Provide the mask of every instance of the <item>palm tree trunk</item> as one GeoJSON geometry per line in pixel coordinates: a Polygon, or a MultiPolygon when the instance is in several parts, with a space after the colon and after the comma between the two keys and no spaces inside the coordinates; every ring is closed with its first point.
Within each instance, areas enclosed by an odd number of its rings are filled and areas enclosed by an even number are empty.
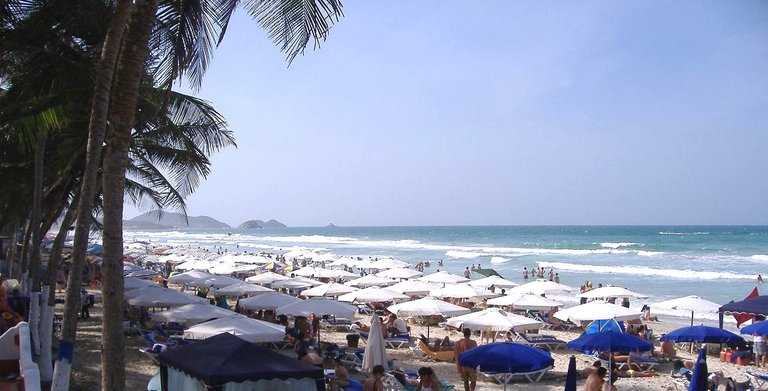
{"type": "Polygon", "coordinates": [[[79,302],[79,290],[81,283],[94,197],[96,193],[98,169],[101,162],[102,146],[106,130],[106,124],[110,102],[110,93],[123,35],[128,22],[133,4],[131,0],[119,0],[104,41],[95,83],[89,127],[89,132],[86,156],[86,165],[83,175],[79,201],[77,207],[78,213],[72,259],[67,289],[64,320],[51,390],[68,391],[76,333],[79,302]]]}
{"type": "Polygon", "coordinates": [[[42,189],[45,148],[47,137],[44,131],[38,136],[35,154],[33,201],[31,217],[32,236],[31,251],[29,265],[29,270],[32,282],[30,289],[29,322],[33,349],[36,356],[40,356],[40,342],[39,327],[40,305],[40,270],[41,262],[40,245],[41,239],[42,189]]]}
{"type": "Polygon", "coordinates": [[[148,43],[158,6],[158,0],[137,0],[121,51],[112,91],[107,142],[104,160],[103,181],[104,210],[103,215],[103,253],[102,262],[103,284],[102,288],[103,306],[102,355],[102,389],[120,391],[125,388],[125,345],[123,337],[122,323],[124,302],[123,295],[124,286],[123,267],[123,236],[122,227],[125,174],[128,163],[128,152],[131,130],[134,123],[140,82],[146,57],[148,53],[148,43]]]}

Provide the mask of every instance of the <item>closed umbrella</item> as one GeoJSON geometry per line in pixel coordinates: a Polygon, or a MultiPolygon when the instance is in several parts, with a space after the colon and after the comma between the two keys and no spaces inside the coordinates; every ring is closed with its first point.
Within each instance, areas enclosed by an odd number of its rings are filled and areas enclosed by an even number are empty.
{"type": "Polygon", "coordinates": [[[475,368],[479,367],[482,372],[494,372],[500,379],[505,388],[510,378],[516,374],[537,372],[546,370],[554,365],[554,360],[549,352],[542,349],[522,344],[510,342],[497,342],[476,347],[463,352],[457,358],[462,366],[475,368]]]}
{"type": "Polygon", "coordinates": [[[706,349],[702,348],[699,352],[689,386],[688,391],[706,391],[709,389],[708,384],[708,371],[706,359],[706,349]]]}
{"type": "Polygon", "coordinates": [[[364,354],[361,366],[363,370],[370,373],[375,365],[385,365],[387,359],[382,326],[378,316],[379,315],[373,314],[370,329],[364,354]]]}
{"type": "Polygon", "coordinates": [[[576,365],[576,358],[572,355],[569,360],[568,370],[567,370],[565,386],[563,391],[577,391],[577,383],[578,375],[576,365]]]}

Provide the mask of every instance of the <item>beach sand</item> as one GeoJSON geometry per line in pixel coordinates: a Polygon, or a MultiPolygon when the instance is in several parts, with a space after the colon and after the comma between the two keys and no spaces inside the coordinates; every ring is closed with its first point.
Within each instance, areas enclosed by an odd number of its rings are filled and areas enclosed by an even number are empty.
{"type": "MultiPolygon", "coordinates": [[[[97,303],[91,311],[92,317],[90,321],[79,321],[75,357],[73,365],[72,390],[98,390],[100,386],[100,348],[101,304],[97,303]]],[[[464,390],[454,363],[436,362],[423,356],[418,347],[387,349],[388,359],[394,359],[395,366],[409,370],[415,370],[423,366],[433,367],[440,380],[454,384],[457,390],[464,390]]],[[[556,366],[538,383],[529,383],[523,380],[515,380],[506,389],[545,390],[563,390],[569,357],[575,355],[579,371],[593,363],[594,357],[563,349],[552,352],[556,366]]],[[[137,349],[146,345],[141,337],[132,337],[126,336],[126,390],[144,390],[149,380],[158,370],[157,366],[137,349]]],[[[620,378],[616,384],[618,390],[676,390],[669,375],[673,364],[666,362],[656,367],[659,376],[650,378],[620,378]]],[[[733,364],[720,362],[719,357],[712,355],[707,357],[709,372],[720,371],[738,381],[746,381],[745,370],[755,370],[755,366],[740,366],[733,364]]],[[[346,332],[321,330],[321,341],[335,343],[342,347],[346,346],[346,332]]],[[[666,322],[646,322],[657,336],[685,325],[666,322]]],[[[450,331],[437,327],[430,327],[430,338],[449,336],[454,341],[460,338],[459,331],[450,331]]],[[[503,388],[479,374],[476,390],[499,390],[503,388]]],[[[554,335],[565,342],[578,338],[579,331],[549,331],[545,333],[554,335]]],[[[411,335],[428,334],[425,326],[411,324],[411,335]]],[[[694,359],[693,355],[678,349],[678,356],[687,359],[694,359]]],[[[367,324],[370,320],[370,316],[357,316],[357,320],[367,324]]],[[[579,390],[583,385],[585,380],[578,380],[579,390]]],[[[282,351],[288,355],[293,356],[293,351],[282,351]]],[[[365,375],[352,373],[359,378],[365,375]]],[[[479,340],[478,336],[472,339],[479,340]]]]}

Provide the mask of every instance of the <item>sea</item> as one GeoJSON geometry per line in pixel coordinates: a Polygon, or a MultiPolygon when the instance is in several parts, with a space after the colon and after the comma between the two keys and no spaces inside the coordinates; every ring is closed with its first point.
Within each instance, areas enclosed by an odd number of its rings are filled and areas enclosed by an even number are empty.
{"type": "MultiPolygon", "coordinates": [[[[552,269],[559,275],[561,282],[574,288],[575,295],[581,285],[590,280],[595,288],[599,284],[621,286],[649,297],[632,300],[631,307],[636,307],[682,296],[695,295],[722,304],[743,299],[755,288],[768,294],[768,289],[757,282],[758,273],[768,278],[768,226],[440,226],[419,227],[345,227],[226,229],[130,230],[124,232],[124,241],[150,241],[155,244],[182,247],[200,247],[215,251],[259,253],[263,251],[281,253],[300,248],[333,253],[337,255],[370,258],[391,257],[414,264],[425,261],[431,263],[427,273],[438,269],[460,274],[470,265],[493,269],[505,278],[523,284],[523,267],[552,269]]],[[[690,320],[690,311],[654,310],[661,315],[690,320]]],[[[579,302],[572,294],[551,297],[569,304],[579,302]]],[[[716,321],[718,314],[694,314],[703,321],[716,321]]]]}

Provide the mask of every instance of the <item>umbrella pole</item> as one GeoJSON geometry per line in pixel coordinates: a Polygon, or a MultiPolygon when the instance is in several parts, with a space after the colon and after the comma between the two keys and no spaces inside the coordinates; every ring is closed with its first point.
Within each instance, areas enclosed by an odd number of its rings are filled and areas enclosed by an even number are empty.
{"type": "Polygon", "coordinates": [[[608,390],[611,390],[612,388],[612,377],[613,373],[612,371],[613,357],[613,353],[611,350],[609,353],[609,368],[608,377],[609,375],[608,384],[608,390]]]}
{"type": "Polygon", "coordinates": [[[691,326],[695,325],[694,324],[694,312],[692,309],[691,314],[691,326]]]}

